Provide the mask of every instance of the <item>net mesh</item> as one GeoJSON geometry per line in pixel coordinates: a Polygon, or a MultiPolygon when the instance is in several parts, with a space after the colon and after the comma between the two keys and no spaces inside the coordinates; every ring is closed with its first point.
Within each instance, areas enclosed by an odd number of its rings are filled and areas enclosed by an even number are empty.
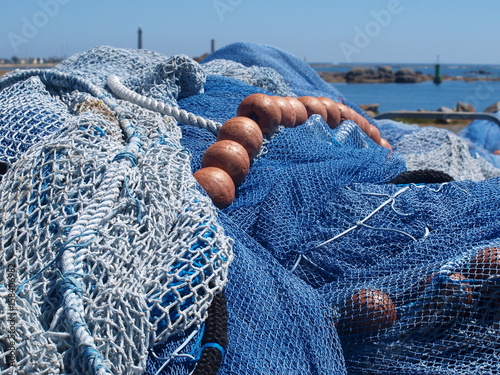
{"type": "MultiPolygon", "coordinates": [[[[87,95],[74,106],[66,109],[66,120],[56,132],[49,122],[41,124],[50,135],[34,139],[33,146],[24,153],[20,152],[2,180],[0,194],[2,205],[1,234],[1,289],[4,296],[14,293],[16,297],[2,299],[0,308],[2,312],[0,341],[3,345],[0,361],[3,370],[15,369],[22,373],[95,373],[142,374],[145,369],[149,348],[204,322],[212,297],[221,290],[226,281],[228,266],[232,258],[232,240],[226,236],[216,220],[216,212],[210,201],[198,191],[190,167],[190,155],[179,144],[181,133],[175,121],[127,103],[104,103],[87,95]],[[15,340],[15,360],[11,359],[6,347],[10,337],[15,340]],[[17,319],[15,334],[9,334],[8,312],[17,319]],[[6,282],[8,275],[13,282],[6,282]]],[[[11,116],[1,122],[15,131],[19,124],[28,126],[31,117],[40,116],[34,111],[23,111],[17,123],[12,123],[11,116]]],[[[25,84],[21,82],[1,93],[22,97],[25,84]]],[[[42,79],[51,83],[50,75],[63,79],[57,73],[49,72],[42,79]]],[[[54,118],[58,113],[60,105],[54,107],[54,118]]]]}
{"type": "Polygon", "coordinates": [[[15,337],[16,368],[28,373],[100,373],[163,375],[191,373],[199,358],[207,311],[215,294],[224,288],[228,312],[228,343],[218,374],[452,374],[497,372],[500,328],[500,228],[496,217],[500,208],[498,171],[493,160],[476,153],[487,146],[446,131],[372,119],[296,57],[269,46],[238,42],[213,53],[200,65],[180,55],[168,58],[152,52],[101,48],[69,58],[52,73],[20,78],[17,72],[0,79],[0,124],[9,135],[0,142],[0,157],[10,167],[0,183],[1,225],[0,260],[0,367],[5,374],[15,368],[8,350],[10,338],[15,337]],[[221,211],[214,208],[191,174],[200,168],[203,151],[217,139],[213,131],[185,124],[112,96],[104,84],[111,73],[120,77],[124,85],[136,92],[220,123],[234,116],[241,100],[251,93],[326,96],[346,104],[368,118],[393,145],[393,151],[377,146],[350,120],[331,130],[318,115],[311,116],[304,125],[279,131],[265,140],[265,148],[253,163],[231,206],[221,211]],[[10,336],[8,319],[11,285],[16,285],[15,307],[18,320],[10,336]],[[28,123],[44,109],[41,132],[30,136],[28,123]],[[452,176],[443,183],[426,183],[421,173],[432,169],[432,176],[452,176]],[[389,183],[402,173],[405,184],[389,183]],[[21,109],[13,123],[14,105],[21,109]],[[412,183],[412,170],[419,174],[412,183]]]}
{"type": "Polygon", "coordinates": [[[0,124],[2,130],[0,134],[0,161],[8,165],[14,162],[31,146],[59,129],[70,116],[68,109],[64,104],[52,98],[45,86],[38,77],[33,77],[27,80],[17,83],[0,92],[0,111],[1,115],[0,124]]]}
{"type": "MultiPolygon", "coordinates": [[[[500,156],[498,153],[500,149],[500,127],[495,124],[494,123],[482,120],[477,120],[472,122],[460,132],[460,137],[466,141],[471,153],[474,157],[485,159],[497,168],[500,168],[500,156]]],[[[500,112],[496,112],[495,115],[500,117],[500,112]]]]}
{"type": "Polygon", "coordinates": [[[220,59],[222,60],[216,59],[203,64],[203,71],[208,75],[217,75],[236,79],[252,86],[259,87],[280,96],[290,96],[295,97],[296,95],[288,86],[281,75],[272,68],[256,66],[257,65],[247,66],[230,60],[220,59]]]}
{"type": "Polygon", "coordinates": [[[419,130],[403,136],[396,142],[393,142],[394,148],[404,156],[408,170],[430,169],[442,171],[448,173],[456,180],[483,180],[487,178],[500,177],[500,170],[489,161],[482,157],[474,157],[465,139],[460,137],[448,130],[439,129],[430,127],[426,127],[419,130]]]}

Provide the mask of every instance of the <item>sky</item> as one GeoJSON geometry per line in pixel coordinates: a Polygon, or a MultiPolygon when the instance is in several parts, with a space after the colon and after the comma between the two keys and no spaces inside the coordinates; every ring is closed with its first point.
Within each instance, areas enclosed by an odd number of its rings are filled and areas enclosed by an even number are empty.
{"type": "Polygon", "coordinates": [[[367,0],[301,0],[276,1],[264,0],[144,0],[138,1],[112,0],[1,0],[2,10],[0,26],[0,58],[23,57],[66,57],[103,45],[124,48],[137,48],[138,28],[143,30],[143,47],[170,56],[180,54],[196,57],[210,51],[212,38],[217,49],[229,44],[242,41],[273,45],[310,62],[339,63],[435,63],[438,55],[441,63],[500,64],[500,49],[498,45],[500,10],[500,1],[496,0],[367,0]]]}

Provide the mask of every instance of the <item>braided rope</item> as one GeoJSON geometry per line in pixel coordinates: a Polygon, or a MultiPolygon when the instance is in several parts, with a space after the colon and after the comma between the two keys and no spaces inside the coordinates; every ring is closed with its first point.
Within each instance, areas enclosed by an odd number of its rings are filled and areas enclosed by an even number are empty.
{"type": "Polygon", "coordinates": [[[400,185],[414,183],[441,183],[450,182],[454,180],[450,175],[444,172],[436,170],[426,169],[422,169],[418,170],[407,171],[402,173],[389,182],[393,184],[400,185]]]}
{"type": "Polygon", "coordinates": [[[213,300],[208,310],[208,317],[205,323],[206,327],[202,342],[202,353],[200,358],[192,375],[215,375],[219,368],[223,358],[223,352],[226,348],[228,344],[227,330],[228,318],[226,297],[224,291],[214,296],[213,300]]]}
{"type": "MultiPolygon", "coordinates": [[[[61,266],[62,277],[61,284],[61,289],[64,305],[68,319],[71,323],[72,334],[81,349],[87,364],[97,375],[113,373],[105,366],[102,355],[95,346],[94,340],[85,320],[85,315],[82,298],[83,287],[80,280],[83,276],[83,251],[75,251],[67,247],[62,255],[61,266]]],[[[113,163],[111,167],[113,171],[109,171],[95,197],[94,201],[82,215],[80,219],[75,223],[69,235],[70,239],[80,235],[79,242],[84,248],[94,239],[96,231],[103,218],[108,214],[120,193],[120,188],[125,178],[128,159],[123,159],[119,164],[113,163]],[[85,235],[85,233],[93,233],[93,235],[85,235]]]]}
{"type": "Polygon", "coordinates": [[[0,79],[0,90],[17,82],[25,80],[31,77],[38,76],[44,84],[56,87],[60,87],[73,89],[77,89],[88,92],[94,96],[98,97],[100,99],[103,97],[108,96],[103,89],[75,75],[62,72],[52,69],[31,69],[25,70],[17,71],[12,74],[9,74],[0,79]]]}
{"type": "Polygon", "coordinates": [[[177,107],[169,106],[152,98],[144,96],[133,91],[124,86],[119,77],[112,75],[108,77],[107,84],[111,91],[120,98],[150,110],[164,114],[162,115],[174,117],[179,122],[205,129],[217,135],[222,124],[193,114],[177,107]]]}

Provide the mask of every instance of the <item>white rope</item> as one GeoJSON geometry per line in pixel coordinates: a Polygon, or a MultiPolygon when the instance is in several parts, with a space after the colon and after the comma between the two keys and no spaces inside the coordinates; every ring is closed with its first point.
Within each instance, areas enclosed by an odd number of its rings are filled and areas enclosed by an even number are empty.
{"type": "Polygon", "coordinates": [[[174,117],[178,122],[206,129],[216,135],[217,135],[222,124],[193,114],[184,110],[166,104],[156,100],[156,99],[144,96],[133,91],[124,86],[119,77],[115,75],[110,75],[107,80],[107,84],[111,91],[120,98],[153,111],[158,112],[166,116],[174,117]]]}
{"type": "Polygon", "coordinates": [[[194,330],[178,348],[167,358],[161,358],[158,356],[153,352],[150,353],[157,359],[161,360],[165,360],[165,361],[162,366],[158,369],[155,375],[158,375],[164,370],[165,366],[171,362],[171,360],[177,357],[184,357],[193,358],[193,357],[187,354],[179,354],[193,339],[199,332],[199,330],[194,330]]]}
{"type": "Polygon", "coordinates": [[[409,189],[411,187],[407,186],[397,192],[367,216],[363,219],[350,228],[328,240],[322,243],[315,247],[317,248],[321,247],[345,235],[355,229],[361,226],[364,226],[364,223],[370,219],[372,217],[379,211],[387,205],[392,203],[396,198],[398,196],[409,189]]]}
{"type": "MultiPolygon", "coordinates": [[[[86,323],[85,318],[84,304],[82,298],[79,294],[80,287],[76,285],[72,288],[67,288],[68,275],[83,275],[83,256],[82,251],[78,251],[68,248],[62,253],[61,262],[61,270],[63,278],[62,294],[66,317],[73,332],[75,343],[83,352],[84,357],[91,354],[87,367],[95,366],[95,361],[100,362],[96,369],[96,375],[108,375],[112,373],[110,369],[105,365],[103,356],[97,348],[96,344],[91,332],[86,323]]],[[[88,232],[93,233],[98,227],[106,213],[109,212],[120,193],[120,185],[122,185],[127,167],[127,161],[122,161],[119,165],[112,164],[108,175],[105,176],[100,188],[96,193],[93,201],[72,228],[69,234],[69,238],[78,237],[81,244],[93,239],[93,235],[84,235],[88,232]]],[[[78,283],[80,277],[73,276],[78,283]]]]}

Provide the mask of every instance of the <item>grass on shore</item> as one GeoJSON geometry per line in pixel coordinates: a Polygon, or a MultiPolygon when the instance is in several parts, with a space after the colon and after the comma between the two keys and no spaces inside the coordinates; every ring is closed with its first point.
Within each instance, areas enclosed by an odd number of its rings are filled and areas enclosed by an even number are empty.
{"type": "Polygon", "coordinates": [[[408,124],[415,124],[421,126],[421,127],[430,126],[449,130],[455,133],[458,133],[469,124],[473,120],[451,120],[448,122],[442,122],[430,119],[417,119],[399,118],[395,118],[394,121],[400,122],[408,124]]]}

